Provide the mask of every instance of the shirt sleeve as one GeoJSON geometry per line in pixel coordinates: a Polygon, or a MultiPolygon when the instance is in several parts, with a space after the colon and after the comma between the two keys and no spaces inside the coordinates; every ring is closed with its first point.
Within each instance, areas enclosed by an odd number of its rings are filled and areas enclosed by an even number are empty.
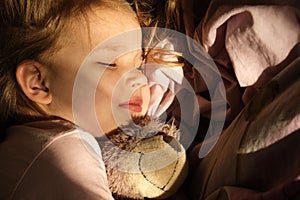
{"type": "Polygon", "coordinates": [[[44,199],[69,200],[82,199],[86,200],[101,199],[113,199],[112,195],[109,189],[107,179],[105,168],[102,160],[101,151],[96,141],[91,135],[80,130],[76,130],[66,134],[60,135],[47,144],[25,172],[13,196],[13,199],[44,199]]]}

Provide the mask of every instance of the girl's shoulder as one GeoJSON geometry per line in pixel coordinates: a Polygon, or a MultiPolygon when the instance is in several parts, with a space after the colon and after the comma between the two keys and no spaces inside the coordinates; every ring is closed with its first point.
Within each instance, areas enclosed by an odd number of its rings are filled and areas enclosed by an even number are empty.
{"type": "MultiPolygon", "coordinates": [[[[37,154],[41,151],[43,151],[50,145],[54,142],[62,139],[67,136],[75,134],[74,130],[76,130],[76,126],[67,121],[58,119],[59,120],[47,120],[30,122],[18,125],[11,126],[6,129],[6,135],[5,139],[1,144],[0,149],[6,150],[5,147],[15,147],[13,148],[8,148],[12,150],[14,149],[19,150],[20,155],[26,152],[33,155],[37,154]]],[[[5,152],[9,153],[10,151],[5,152]]]]}
{"type": "MultiPolygon", "coordinates": [[[[16,126],[9,127],[7,130],[7,135],[4,141],[0,145],[0,176],[5,178],[0,181],[0,187],[7,192],[6,196],[0,196],[0,199],[11,196],[18,197],[18,195],[37,195],[35,188],[45,188],[44,186],[48,184],[55,185],[56,191],[64,191],[68,194],[73,195],[70,191],[76,190],[83,195],[88,194],[89,188],[85,188],[80,184],[72,185],[73,181],[77,182],[94,182],[97,186],[104,185],[101,190],[105,190],[108,195],[110,194],[108,190],[105,186],[106,182],[105,168],[102,159],[100,147],[92,135],[80,129],[71,123],[63,120],[49,120],[43,121],[32,122],[16,126]],[[89,171],[85,168],[89,165],[89,171]],[[97,183],[101,180],[101,184],[97,183]]],[[[50,195],[51,191],[46,190],[45,193],[50,195]]]]}
{"type": "Polygon", "coordinates": [[[6,136],[5,140],[1,143],[0,148],[0,161],[3,157],[7,157],[10,155],[16,155],[23,160],[27,160],[33,162],[44,154],[52,154],[52,156],[61,156],[62,154],[73,153],[80,151],[85,153],[90,154],[94,157],[98,158],[102,154],[100,148],[96,140],[92,135],[85,131],[79,128],[75,125],[65,120],[58,119],[54,120],[37,121],[9,127],[6,132],[6,136]]]}

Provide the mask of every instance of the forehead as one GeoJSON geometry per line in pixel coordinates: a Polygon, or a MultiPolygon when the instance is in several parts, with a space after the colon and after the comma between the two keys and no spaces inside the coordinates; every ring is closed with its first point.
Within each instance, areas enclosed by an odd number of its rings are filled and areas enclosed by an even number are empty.
{"type": "MultiPolygon", "coordinates": [[[[53,56],[45,58],[45,60],[49,60],[54,65],[60,66],[64,63],[74,67],[78,67],[90,53],[100,47],[106,51],[106,52],[102,50],[98,51],[97,56],[101,54],[106,58],[108,55],[115,55],[115,53],[109,54],[107,52],[115,52],[115,50],[124,52],[124,48],[135,49],[136,46],[141,47],[142,39],[142,35],[141,28],[134,12],[124,11],[119,11],[115,9],[98,7],[88,11],[84,16],[78,16],[68,24],[61,35],[57,45],[57,50],[53,56]],[[133,32],[129,37],[124,37],[124,33],[133,32]]],[[[107,58],[111,60],[111,56],[107,58]]]]}
{"type": "Polygon", "coordinates": [[[138,21],[134,12],[124,11],[119,10],[121,9],[113,9],[109,7],[97,7],[87,12],[87,14],[79,20],[76,21],[73,25],[75,30],[74,39],[76,40],[80,39],[82,43],[84,40],[84,45],[89,44],[90,50],[96,47],[101,43],[105,42],[107,47],[110,46],[111,49],[122,48],[138,41],[140,43],[142,38],[140,25],[138,21]],[[134,30],[132,36],[128,38],[120,37],[121,34],[134,30]],[[116,40],[111,40],[114,36],[116,40]],[[110,42],[106,42],[108,39],[110,42]],[[135,31],[139,29],[140,31],[135,31]]]}

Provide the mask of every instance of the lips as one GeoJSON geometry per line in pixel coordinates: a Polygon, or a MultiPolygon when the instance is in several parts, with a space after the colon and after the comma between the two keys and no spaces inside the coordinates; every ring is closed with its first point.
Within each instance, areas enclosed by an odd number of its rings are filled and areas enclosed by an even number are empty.
{"type": "Polygon", "coordinates": [[[136,99],[131,99],[131,100],[125,103],[121,103],[119,106],[123,108],[128,109],[133,112],[141,112],[142,110],[142,106],[143,102],[142,99],[138,98],[134,98],[136,99]]]}

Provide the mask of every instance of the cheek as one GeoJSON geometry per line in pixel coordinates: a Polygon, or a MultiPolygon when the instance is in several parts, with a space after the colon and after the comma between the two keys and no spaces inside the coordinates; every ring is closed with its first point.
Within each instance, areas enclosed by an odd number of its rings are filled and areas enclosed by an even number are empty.
{"type": "Polygon", "coordinates": [[[95,113],[97,117],[98,125],[101,127],[102,131],[107,132],[115,126],[114,120],[112,115],[111,94],[111,90],[110,86],[106,86],[105,88],[105,85],[99,84],[95,95],[95,113]]]}
{"type": "Polygon", "coordinates": [[[105,106],[110,107],[112,96],[113,86],[107,83],[105,84],[100,84],[103,82],[101,81],[98,85],[95,97],[95,101],[96,107],[103,106],[105,106]]]}
{"type": "Polygon", "coordinates": [[[51,114],[56,115],[71,121],[73,120],[72,113],[72,100],[74,81],[75,77],[74,73],[67,73],[63,71],[61,73],[57,73],[52,75],[50,78],[50,86],[49,88],[52,94],[52,101],[50,105],[51,114]]]}
{"type": "Polygon", "coordinates": [[[118,96],[118,94],[116,95],[115,93],[116,87],[118,80],[117,76],[112,75],[112,73],[108,72],[104,72],[98,83],[97,90],[95,96],[95,106],[97,113],[98,116],[107,115],[106,119],[109,115],[112,115],[112,110],[114,99],[114,98],[118,96]]]}
{"type": "Polygon", "coordinates": [[[100,78],[99,81],[97,88],[96,97],[105,99],[112,98],[112,95],[116,87],[118,80],[119,79],[117,75],[112,73],[108,71],[105,71],[100,78]]]}
{"type": "Polygon", "coordinates": [[[116,87],[115,87],[117,82],[115,80],[111,79],[102,79],[97,88],[97,90],[95,98],[95,109],[97,117],[98,123],[99,124],[101,128],[105,133],[113,129],[129,120],[130,118],[128,111],[123,109],[120,109],[119,105],[121,101],[120,95],[120,91],[117,91],[116,87]]]}

